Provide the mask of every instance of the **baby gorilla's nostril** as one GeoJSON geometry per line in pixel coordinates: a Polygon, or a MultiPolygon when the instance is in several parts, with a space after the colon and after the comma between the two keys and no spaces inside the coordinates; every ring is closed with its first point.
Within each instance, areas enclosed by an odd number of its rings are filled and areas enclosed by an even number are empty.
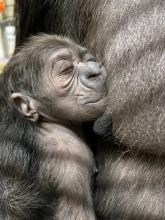
{"type": "Polygon", "coordinates": [[[100,75],[102,73],[100,72],[94,72],[96,73],[91,73],[87,74],[87,79],[94,79],[100,75]]]}
{"type": "Polygon", "coordinates": [[[91,74],[86,78],[91,79],[96,78],[99,74],[91,74]]]}

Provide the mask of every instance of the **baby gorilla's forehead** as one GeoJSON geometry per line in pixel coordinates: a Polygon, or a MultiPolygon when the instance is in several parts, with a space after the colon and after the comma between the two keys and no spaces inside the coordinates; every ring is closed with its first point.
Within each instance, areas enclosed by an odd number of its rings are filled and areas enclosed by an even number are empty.
{"type": "Polygon", "coordinates": [[[76,51],[71,48],[61,48],[57,50],[56,50],[51,57],[53,59],[62,60],[60,59],[64,60],[67,60],[71,58],[72,58],[75,53],[75,52],[76,51]]]}
{"type": "Polygon", "coordinates": [[[89,51],[85,48],[81,47],[77,45],[71,45],[67,47],[63,47],[59,48],[56,50],[54,52],[51,56],[51,59],[62,60],[72,60],[74,58],[78,58],[80,59],[89,51]]]}

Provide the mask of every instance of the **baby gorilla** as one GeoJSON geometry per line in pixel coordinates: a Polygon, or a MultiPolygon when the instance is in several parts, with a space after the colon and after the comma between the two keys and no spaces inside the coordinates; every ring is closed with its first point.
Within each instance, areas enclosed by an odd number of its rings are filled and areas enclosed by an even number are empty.
{"type": "MultiPolygon", "coordinates": [[[[7,189],[10,195],[12,187],[12,201],[9,195],[5,197],[5,203],[2,196],[1,197],[0,212],[4,219],[38,219],[39,215],[35,210],[42,209],[44,203],[42,203],[46,196],[41,196],[46,194],[52,210],[50,216],[44,219],[69,220],[95,220],[95,215],[93,207],[91,184],[92,177],[95,171],[95,164],[92,153],[84,140],[81,130],[82,122],[91,121],[99,117],[104,112],[106,101],[105,102],[106,93],[105,89],[106,75],[105,69],[101,64],[97,63],[94,57],[84,48],[76,44],[67,38],[59,37],[52,35],[42,35],[40,36],[32,37],[28,43],[15,55],[14,55],[5,69],[3,76],[3,91],[8,98],[6,111],[3,111],[3,120],[0,133],[1,134],[0,143],[2,147],[1,151],[10,147],[10,152],[6,151],[2,153],[9,159],[4,159],[0,163],[1,170],[9,170],[8,166],[12,167],[12,174],[6,172],[1,172],[1,187],[0,196],[5,194],[3,189],[7,189]],[[18,160],[16,155],[15,150],[21,154],[18,160]],[[19,184],[15,183],[19,180],[19,184]]],[[[44,220],[43,216],[39,218],[44,220]]]]}

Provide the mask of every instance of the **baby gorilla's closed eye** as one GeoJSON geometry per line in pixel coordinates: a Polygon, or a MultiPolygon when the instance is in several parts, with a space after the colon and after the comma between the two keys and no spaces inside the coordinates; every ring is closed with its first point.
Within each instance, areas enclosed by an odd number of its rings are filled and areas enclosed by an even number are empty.
{"type": "Polygon", "coordinates": [[[89,73],[88,79],[91,79],[96,77],[101,74],[99,73],[91,73],[90,75],[89,73]]]}
{"type": "Polygon", "coordinates": [[[63,73],[68,73],[72,71],[73,69],[73,65],[66,67],[60,72],[63,73]]]}

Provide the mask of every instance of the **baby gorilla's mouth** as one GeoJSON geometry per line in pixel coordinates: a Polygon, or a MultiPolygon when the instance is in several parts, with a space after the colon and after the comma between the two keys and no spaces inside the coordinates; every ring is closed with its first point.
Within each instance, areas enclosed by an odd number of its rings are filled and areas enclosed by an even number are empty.
{"type": "Polygon", "coordinates": [[[98,105],[102,106],[104,102],[106,105],[107,90],[105,89],[100,92],[96,91],[89,93],[87,94],[89,95],[83,94],[79,95],[78,100],[76,101],[78,101],[80,105],[85,106],[87,105],[88,106],[96,107],[94,106],[98,105]]]}
{"type": "Polygon", "coordinates": [[[85,102],[84,104],[95,104],[99,102],[100,100],[101,99],[98,99],[94,100],[90,100],[85,102]]]}
{"type": "Polygon", "coordinates": [[[100,103],[102,101],[102,97],[97,97],[99,98],[95,98],[91,99],[93,98],[87,99],[83,102],[83,105],[92,105],[100,103]]]}

